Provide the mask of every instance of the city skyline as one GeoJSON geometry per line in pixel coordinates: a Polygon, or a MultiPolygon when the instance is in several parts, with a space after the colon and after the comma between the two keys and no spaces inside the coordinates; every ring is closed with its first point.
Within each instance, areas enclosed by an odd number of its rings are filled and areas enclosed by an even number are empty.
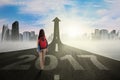
{"type": "Polygon", "coordinates": [[[19,32],[19,22],[18,21],[14,21],[12,24],[12,28],[10,30],[7,24],[6,26],[4,23],[2,30],[1,36],[0,37],[2,42],[7,41],[33,41],[37,40],[37,34],[35,34],[35,31],[30,31],[32,32],[28,31],[25,31],[22,33],[19,32]]]}
{"type": "Polygon", "coordinates": [[[61,25],[60,30],[61,31],[66,34],[70,34],[70,33],[72,29],[75,33],[77,30],[81,30],[77,33],[74,34],[79,34],[79,35],[83,33],[90,32],[90,31],[99,28],[97,29],[102,29],[104,28],[108,30],[117,29],[115,30],[120,29],[120,14],[119,16],[120,10],[119,11],[120,4],[119,6],[120,1],[118,0],[64,0],[60,1],[56,0],[45,0],[47,1],[41,0],[33,0],[29,1],[17,0],[1,0],[0,3],[0,32],[2,29],[3,23],[6,24],[8,24],[8,26],[11,26],[12,22],[18,20],[20,23],[20,32],[24,32],[24,30],[32,31],[33,30],[37,33],[38,33],[40,28],[44,28],[46,32],[47,35],[53,32],[53,25],[54,24],[50,23],[53,18],[57,16],[63,21],[59,24],[61,25]],[[8,14],[9,12],[9,16],[8,14]],[[64,26],[65,25],[67,26],[64,26]],[[69,31],[66,31],[67,30],[69,31]]]}
{"type": "MultiPolygon", "coordinates": [[[[14,21],[12,24],[12,28],[10,29],[7,24],[5,25],[4,23],[2,30],[1,37],[1,41],[33,41],[37,40],[37,36],[39,35],[34,32],[36,31],[24,31],[23,33],[19,32],[20,26],[19,27],[19,23],[18,21],[14,21]]],[[[66,34],[59,35],[64,39],[68,39],[66,38],[70,39],[74,39],[74,38],[78,40],[120,40],[120,30],[114,30],[114,29],[110,31],[106,29],[94,29],[94,31],[90,33],[84,33],[83,35],[73,36],[75,35],[70,36],[66,34]]],[[[53,38],[53,34],[51,34],[47,37],[50,42],[53,38]]],[[[61,21],[57,18],[54,18],[56,19],[52,21],[61,21]]],[[[58,35],[60,34],[55,34],[58,35]]]]}

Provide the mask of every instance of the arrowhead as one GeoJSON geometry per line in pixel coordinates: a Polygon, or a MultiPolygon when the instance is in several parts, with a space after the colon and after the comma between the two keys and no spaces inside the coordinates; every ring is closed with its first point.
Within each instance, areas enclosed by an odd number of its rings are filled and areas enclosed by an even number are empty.
{"type": "Polygon", "coordinates": [[[61,20],[57,17],[52,21],[57,22],[59,22],[61,20]]]}

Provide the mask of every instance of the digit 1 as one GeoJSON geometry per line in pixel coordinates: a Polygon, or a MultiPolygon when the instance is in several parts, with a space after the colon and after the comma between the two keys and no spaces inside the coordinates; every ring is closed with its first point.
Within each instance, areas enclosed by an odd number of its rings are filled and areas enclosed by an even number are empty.
{"type": "Polygon", "coordinates": [[[67,59],[70,63],[74,69],[75,70],[84,70],[84,68],[74,59],[71,55],[67,55],[63,57],[61,57],[61,60],[66,60],[67,59]]]}

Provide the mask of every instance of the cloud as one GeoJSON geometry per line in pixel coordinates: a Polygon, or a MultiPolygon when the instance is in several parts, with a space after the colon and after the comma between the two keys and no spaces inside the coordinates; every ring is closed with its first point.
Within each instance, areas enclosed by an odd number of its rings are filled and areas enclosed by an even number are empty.
{"type": "Polygon", "coordinates": [[[7,24],[10,23],[6,20],[8,19],[0,19],[0,34],[2,31],[3,24],[7,24]]]}
{"type": "Polygon", "coordinates": [[[8,4],[12,4],[11,0],[0,0],[0,6],[7,5],[8,4]]]}
{"type": "Polygon", "coordinates": [[[119,30],[120,28],[120,18],[115,19],[111,19],[111,17],[109,16],[105,16],[100,19],[96,21],[94,21],[93,26],[94,24],[95,28],[102,29],[114,30],[113,29],[119,30]]]}
{"type": "Polygon", "coordinates": [[[30,0],[0,0],[0,6],[11,5],[21,5],[19,6],[24,5],[25,5],[26,2],[30,0]]]}
{"type": "MultiPolygon", "coordinates": [[[[43,19],[39,19],[34,23],[34,27],[36,25],[42,24],[46,24],[42,27],[43,29],[44,28],[47,34],[48,35],[52,33],[53,31],[54,26],[52,20],[53,19],[57,16],[58,17],[61,19],[60,26],[60,31],[63,33],[65,33],[68,28],[73,25],[73,26],[77,26],[80,32],[89,32],[95,28],[104,28],[110,30],[115,29],[119,29],[120,27],[120,9],[119,11],[120,5],[120,0],[105,0],[105,3],[102,3],[97,5],[98,8],[96,13],[98,14],[92,17],[100,16],[99,18],[95,19],[95,22],[91,17],[89,18],[85,17],[87,16],[80,16],[81,12],[84,12],[84,15],[87,14],[91,13],[89,9],[93,9],[91,8],[89,8],[91,4],[88,5],[87,4],[88,8],[83,9],[79,7],[81,6],[85,6],[84,7],[87,5],[83,5],[76,4],[77,1],[67,0],[57,1],[59,0],[34,0],[36,1],[24,2],[26,4],[20,8],[20,12],[23,13],[28,13],[39,16],[40,15],[44,16],[44,18],[43,19]],[[65,4],[66,5],[72,6],[69,10],[65,8],[65,4]],[[102,4],[104,6],[102,7],[100,7],[102,4]],[[96,25],[94,28],[93,25],[96,25]]],[[[36,29],[36,30],[42,28],[39,26],[36,29]]],[[[94,4],[92,4],[92,6],[96,5],[94,4]]],[[[33,27],[32,27],[33,29],[35,28],[33,27]]]]}
{"type": "Polygon", "coordinates": [[[114,3],[116,1],[114,0],[104,0],[105,2],[110,3],[114,3]]]}
{"type": "MultiPolygon", "coordinates": [[[[25,30],[35,30],[37,34],[38,33],[40,28],[44,28],[47,33],[47,35],[51,34],[53,31],[54,26],[52,20],[53,19],[56,17],[59,17],[61,20],[60,24],[60,28],[62,32],[65,32],[70,25],[76,25],[80,28],[78,29],[83,29],[83,31],[87,32],[87,30],[90,31],[94,28],[114,28],[119,28],[120,26],[120,9],[119,11],[120,5],[119,6],[120,0],[104,0],[104,4],[106,5],[102,5],[102,3],[99,4],[95,4],[91,2],[92,3],[87,2],[86,1],[86,5],[83,5],[78,3],[77,4],[78,0],[1,0],[0,3],[0,5],[18,5],[19,7],[19,14],[33,14],[31,15],[36,16],[39,18],[33,23],[27,24],[24,22],[20,22],[21,32],[25,30]],[[87,15],[92,14],[93,14],[93,10],[95,12],[96,10],[96,15],[93,16],[89,18],[88,19],[87,15]],[[97,17],[95,16],[100,17],[93,20],[92,21],[92,17],[97,17]],[[88,3],[88,6],[87,4],[88,3]],[[81,15],[82,14],[84,15],[81,15]],[[93,27],[94,26],[96,27],[93,27]]],[[[5,23],[4,21],[2,24],[5,23]]]]}
{"type": "Polygon", "coordinates": [[[0,19],[0,23],[6,22],[6,19],[0,19]]]}
{"type": "Polygon", "coordinates": [[[48,35],[49,34],[53,33],[53,30],[54,26],[52,20],[56,17],[58,17],[63,20],[66,19],[68,19],[76,14],[78,10],[77,11],[77,7],[74,3],[74,1],[70,0],[60,0],[62,1],[54,0],[35,0],[28,2],[24,1],[26,2],[22,2],[26,5],[22,5],[20,8],[20,12],[18,13],[25,14],[33,14],[34,16],[38,16],[38,20],[34,21],[36,22],[34,23],[31,25],[30,25],[32,29],[34,25],[36,27],[38,28],[37,32],[38,34],[38,30],[41,28],[44,28],[48,35]],[[71,8],[70,6],[70,11],[66,11],[65,5],[72,6],[71,8]],[[39,16],[43,15],[41,16],[43,16],[42,20],[41,17],[39,20],[39,16]],[[41,25],[42,23],[42,27],[41,25]]]}
{"type": "Polygon", "coordinates": [[[110,13],[108,15],[115,17],[116,15],[116,17],[120,17],[120,13],[119,15],[120,12],[119,7],[120,9],[120,5],[118,4],[120,4],[120,0],[110,0],[113,2],[109,3],[110,7],[108,11],[110,13]]]}
{"type": "Polygon", "coordinates": [[[108,11],[107,9],[101,9],[96,12],[99,16],[102,16],[107,15],[108,11]]]}
{"type": "Polygon", "coordinates": [[[103,0],[106,2],[107,8],[102,9],[98,9],[97,12],[96,12],[99,17],[100,18],[95,21],[94,21],[93,25],[94,24],[96,28],[105,28],[110,30],[115,29],[120,29],[120,13],[119,15],[120,12],[119,7],[120,9],[120,5],[118,4],[120,4],[120,0],[103,0]]]}
{"type": "Polygon", "coordinates": [[[107,5],[108,6],[107,11],[108,14],[106,15],[109,15],[111,17],[116,17],[114,16],[119,17],[120,17],[120,13],[119,15],[120,12],[119,7],[120,9],[120,5],[118,4],[120,4],[120,0],[105,0],[105,1],[107,5]]]}
{"type": "Polygon", "coordinates": [[[71,1],[69,0],[59,0],[61,1],[55,0],[34,0],[27,2],[23,2],[26,4],[22,7],[21,8],[21,12],[24,13],[38,14],[43,15],[47,15],[48,13],[48,16],[50,12],[51,13],[63,10],[64,9],[64,5],[71,5],[71,1]]]}

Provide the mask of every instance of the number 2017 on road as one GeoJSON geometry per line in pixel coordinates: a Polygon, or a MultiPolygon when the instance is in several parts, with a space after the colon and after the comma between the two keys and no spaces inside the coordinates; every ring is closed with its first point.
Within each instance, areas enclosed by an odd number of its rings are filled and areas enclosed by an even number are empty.
{"type": "MultiPolygon", "coordinates": [[[[24,64],[30,62],[36,59],[36,56],[34,55],[21,55],[23,56],[19,56],[18,59],[23,59],[23,60],[13,63],[3,67],[2,69],[7,70],[26,70],[30,69],[31,65],[29,64],[24,64]]],[[[79,62],[71,55],[65,55],[65,56],[58,58],[62,61],[67,60],[71,65],[72,66],[74,70],[85,70],[83,66],[79,64],[79,62]]],[[[94,65],[99,69],[102,70],[110,70],[100,62],[98,61],[96,56],[92,55],[77,55],[78,58],[86,58],[84,59],[88,58],[89,58],[89,59],[92,63],[94,65]]],[[[50,61],[48,65],[45,65],[45,70],[51,70],[55,69],[58,65],[58,59],[53,55],[47,55],[44,57],[49,58],[50,61]]],[[[37,58],[37,60],[35,62],[35,67],[38,69],[40,69],[39,62],[39,58],[37,58]]]]}

